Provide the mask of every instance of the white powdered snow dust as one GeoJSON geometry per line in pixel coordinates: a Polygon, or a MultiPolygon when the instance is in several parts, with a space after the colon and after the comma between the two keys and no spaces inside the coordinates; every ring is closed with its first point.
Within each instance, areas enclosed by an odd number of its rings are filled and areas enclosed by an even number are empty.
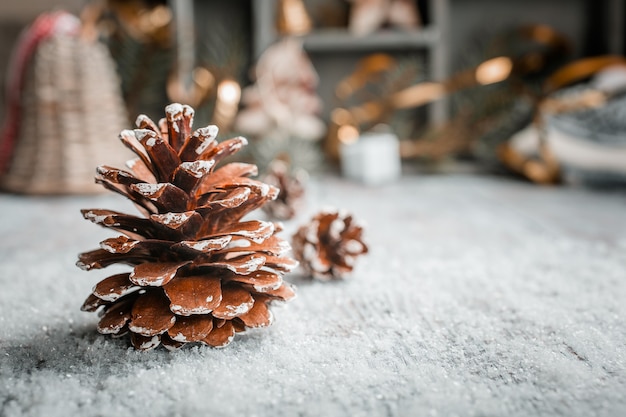
{"type": "Polygon", "coordinates": [[[490,178],[453,176],[415,177],[384,187],[368,188],[333,178],[311,181],[307,208],[281,232],[287,238],[325,204],[345,209],[367,224],[365,235],[371,254],[356,259],[354,275],[344,282],[309,282],[292,273],[285,279],[298,285],[298,297],[286,305],[273,307],[273,326],[237,336],[227,348],[192,347],[173,352],[162,349],[139,353],[128,347],[127,341],[96,334],[97,315],[78,310],[95,283],[107,276],[129,269],[122,266],[85,272],[74,266],[78,252],[97,248],[100,241],[115,234],[81,218],[79,208],[100,207],[136,214],[134,207],[117,196],[47,198],[0,195],[0,416],[274,416],[601,416],[626,416],[626,193],[542,187],[490,178]]]}

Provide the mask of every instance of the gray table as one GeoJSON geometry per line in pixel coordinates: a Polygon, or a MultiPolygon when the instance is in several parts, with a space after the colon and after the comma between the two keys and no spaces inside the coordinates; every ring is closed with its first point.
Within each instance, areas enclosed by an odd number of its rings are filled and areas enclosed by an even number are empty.
{"type": "Polygon", "coordinates": [[[133,207],[117,196],[38,198],[0,195],[0,416],[139,416],[293,416],[342,415],[347,416],[510,415],[626,416],[626,193],[538,187],[527,184],[483,177],[453,176],[415,176],[386,187],[370,188],[331,178],[311,182],[307,211],[286,226],[290,232],[321,207],[330,205],[348,209],[366,222],[371,255],[361,259],[350,282],[311,283],[296,274],[289,277],[298,287],[299,298],[274,310],[276,321],[271,328],[240,335],[227,349],[194,347],[173,353],[161,350],[142,353],[128,349],[125,341],[108,339],[95,333],[96,316],[78,310],[93,284],[112,271],[84,272],[73,266],[78,252],[93,248],[110,233],[80,218],[78,208],[101,207],[130,211],[133,207]]]}

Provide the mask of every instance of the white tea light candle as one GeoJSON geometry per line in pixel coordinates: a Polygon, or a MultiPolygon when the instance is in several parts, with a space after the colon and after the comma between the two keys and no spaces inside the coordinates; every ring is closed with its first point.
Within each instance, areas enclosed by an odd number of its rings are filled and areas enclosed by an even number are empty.
{"type": "Polygon", "coordinates": [[[340,148],[340,152],[341,168],[343,176],[362,182],[369,185],[376,185],[392,181],[398,178],[401,172],[401,166],[399,150],[399,141],[395,134],[386,132],[382,133],[375,132],[362,134],[356,141],[341,141],[340,148]]]}

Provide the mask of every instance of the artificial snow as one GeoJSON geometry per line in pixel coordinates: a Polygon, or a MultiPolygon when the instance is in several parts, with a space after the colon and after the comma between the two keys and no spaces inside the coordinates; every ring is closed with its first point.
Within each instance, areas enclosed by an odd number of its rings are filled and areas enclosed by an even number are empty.
{"type": "Polygon", "coordinates": [[[210,125],[203,128],[199,128],[196,132],[200,137],[205,139],[198,145],[195,151],[198,155],[203,153],[207,148],[211,144],[212,144],[214,140],[217,136],[219,131],[218,127],[214,125],[210,125]]]}
{"type": "MultiPolygon", "coordinates": [[[[170,310],[173,312],[184,316],[188,316],[196,314],[209,314],[212,310],[205,307],[198,306],[191,309],[187,308],[183,308],[181,305],[170,304],[170,310]]],[[[212,297],[207,297],[206,301],[208,302],[212,301],[212,297]]]]}
{"type": "Polygon", "coordinates": [[[198,160],[200,161],[183,162],[180,164],[180,168],[185,170],[196,178],[201,178],[205,175],[210,172],[211,168],[215,165],[215,160],[198,160]]]}
{"type": "Polygon", "coordinates": [[[79,308],[95,283],[109,275],[130,270],[122,265],[87,273],[75,268],[76,255],[116,234],[82,219],[80,207],[105,207],[136,215],[136,209],[117,195],[52,198],[0,195],[0,382],[0,416],[272,416],[626,416],[626,193],[547,188],[495,179],[447,176],[403,178],[399,183],[373,189],[332,178],[310,182],[307,210],[288,223],[281,235],[287,238],[325,204],[341,207],[368,223],[364,235],[371,252],[358,258],[350,280],[328,282],[308,281],[294,273],[285,278],[298,286],[298,297],[287,304],[273,305],[273,326],[238,334],[224,350],[196,345],[172,352],[160,348],[144,353],[128,348],[128,342],[96,333],[97,314],[81,312],[79,308]]]}
{"type": "Polygon", "coordinates": [[[227,245],[226,249],[236,248],[243,248],[250,247],[252,243],[248,240],[244,239],[235,239],[237,240],[233,240],[227,245]]]}
{"type": "Polygon", "coordinates": [[[165,183],[158,183],[154,184],[150,183],[136,183],[134,185],[140,193],[147,195],[150,195],[155,194],[160,191],[167,186],[165,183]]]}

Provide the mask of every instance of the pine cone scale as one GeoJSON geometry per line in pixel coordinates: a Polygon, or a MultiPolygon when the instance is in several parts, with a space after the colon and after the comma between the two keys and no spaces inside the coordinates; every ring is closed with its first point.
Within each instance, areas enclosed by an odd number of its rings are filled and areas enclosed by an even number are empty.
{"type": "Polygon", "coordinates": [[[265,266],[270,268],[276,271],[279,271],[285,273],[289,272],[299,265],[299,262],[293,259],[284,257],[270,256],[266,256],[265,266]]]}
{"type": "Polygon", "coordinates": [[[148,350],[156,348],[161,342],[161,338],[157,335],[149,337],[143,336],[138,333],[131,332],[131,342],[134,347],[139,350],[148,350]]]}
{"type": "Polygon", "coordinates": [[[100,243],[100,248],[114,254],[157,254],[165,250],[171,246],[171,242],[164,240],[151,239],[141,240],[137,240],[131,239],[125,236],[121,236],[114,238],[106,239],[100,243]]]}
{"type": "Polygon", "coordinates": [[[132,317],[132,310],[134,299],[130,298],[122,302],[117,303],[106,310],[100,320],[97,327],[98,331],[103,334],[117,334],[125,327],[132,317]]]}
{"type": "Polygon", "coordinates": [[[241,179],[259,174],[256,165],[244,163],[233,162],[214,171],[204,184],[207,190],[211,187],[213,187],[217,184],[224,183],[235,178],[241,179]]]}
{"type": "Polygon", "coordinates": [[[81,307],[81,311],[89,312],[93,312],[97,311],[101,307],[107,305],[109,303],[98,297],[91,293],[83,303],[81,307]]]}
{"type": "Polygon", "coordinates": [[[271,236],[261,243],[256,243],[246,239],[239,239],[233,240],[231,244],[224,248],[221,252],[224,253],[228,253],[235,252],[245,254],[245,253],[260,252],[277,256],[283,256],[291,249],[290,245],[285,241],[274,236],[271,236]]]}
{"type": "Polygon", "coordinates": [[[199,159],[202,160],[213,159],[217,164],[227,157],[237,152],[247,145],[248,143],[246,139],[242,137],[232,138],[221,143],[215,147],[208,149],[200,155],[199,159]]]}
{"type": "Polygon", "coordinates": [[[198,185],[202,183],[203,178],[211,173],[211,170],[214,165],[214,161],[196,161],[192,162],[184,162],[175,170],[173,183],[186,192],[192,194],[196,194],[198,185]]]}
{"type": "Polygon", "coordinates": [[[150,216],[154,229],[163,234],[168,238],[172,240],[195,238],[204,221],[201,215],[194,211],[188,211],[184,212],[159,214],[154,214],[150,216]]]}
{"type": "Polygon", "coordinates": [[[231,342],[234,337],[235,333],[235,329],[233,325],[230,321],[226,321],[219,327],[214,321],[213,330],[202,340],[207,344],[213,347],[223,347],[227,345],[231,342]]]}
{"type": "Polygon", "coordinates": [[[239,286],[227,286],[222,286],[222,299],[219,305],[213,310],[212,314],[215,318],[227,320],[240,316],[248,312],[252,307],[254,303],[254,300],[250,293],[250,292],[239,286]]]}
{"type": "Polygon", "coordinates": [[[158,126],[148,117],[145,115],[141,114],[136,118],[135,125],[140,129],[146,129],[151,130],[156,133],[160,134],[160,130],[158,126]]]}
{"type": "Polygon", "coordinates": [[[161,183],[155,184],[140,183],[136,184],[132,184],[129,188],[133,192],[137,193],[155,205],[160,212],[165,212],[169,211],[174,212],[186,211],[189,206],[189,199],[186,193],[181,189],[169,183],[161,183]]]}
{"type": "Polygon", "coordinates": [[[256,220],[252,220],[248,221],[231,224],[227,224],[216,233],[206,236],[207,238],[211,238],[228,235],[242,237],[250,240],[256,243],[262,243],[271,236],[275,231],[274,223],[256,220]]]}
{"type": "Polygon", "coordinates": [[[142,181],[139,179],[134,177],[133,175],[126,171],[112,167],[106,166],[101,166],[97,168],[97,177],[101,178],[107,181],[112,185],[115,184],[119,186],[127,187],[133,184],[136,184],[142,181]]]}
{"type": "Polygon", "coordinates": [[[189,136],[193,119],[193,111],[189,106],[185,106],[174,102],[166,107],[166,118],[168,139],[174,149],[180,149],[183,143],[182,140],[189,136]]]}
{"type": "Polygon", "coordinates": [[[152,177],[153,181],[149,182],[155,182],[158,176],[154,169],[146,152],[141,145],[137,139],[133,130],[124,130],[120,133],[119,138],[125,146],[135,153],[140,159],[133,163],[133,165],[141,165],[138,163],[141,162],[143,166],[141,169],[139,166],[136,168],[142,171],[149,170],[149,175],[145,174],[137,177],[144,180],[148,177],[152,177]]]}
{"type": "Polygon", "coordinates": [[[158,137],[156,133],[150,130],[135,130],[134,133],[136,138],[143,146],[152,161],[156,160],[160,161],[158,165],[153,165],[157,181],[161,183],[166,183],[173,180],[172,174],[181,163],[181,161],[173,148],[164,140],[158,137]]]}
{"type": "Polygon", "coordinates": [[[232,239],[233,236],[227,235],[218,237],[208,238],[196,241],[191,241],[187,240],[174,244],[171,248],[176,251],[193,257],[204,254],[224,249],[232,239]]]}
{"type": "Polygon", "coordinates": [[[176,350],[180,348],[186,344],[185,342],[181,342],[175,341],[167,334],[163,334],[160,338],[160,344],[164,346],[167,349],[171,351],[176,350]]]}
{"type": "Polygon", "coordinates": [[[266,257],[253,254],[251,255],[247,255],[234,258],[224,259],[220,261],[214,260],[213,261],[207,260],[198,262],[197,266],[205,266],[228,269],[238,275],[247,275],[258,270],[264,266],[266,261],[266,257]]]}
{"type": "Polygon", "coordinates": [[[196,130],[183,145],[179,153],[180,159],[185,162],[194,161],[198,159],[198,156],[202,154],[209,149],[213,148],[215,145],[215,140],[219,131],[216,126],[208,126],[196,130]]]}
{"type": "Polygon", "coordinates": [[[174,314],[169,308],[169,299],[166,297],[161,289],[156,289],[147,292],[137,298],[133,305],[131,315],[131,320],[129,323],[129,330],[134,333],[147,337],[159,335],[165,332],[174,325],[176,319],[174,314]]]}
{"type": "Polygon", "coordinates": [[[234,274],[227,280],[238,282],[242,284],[247,284],[255,293],[262,293],[273,290],[277,290],[283,283],[283,279],[279,274],[260,270],[262,271],[256,271],[247,275],[240,275],[234,274]]]}
{"type": "Polygon", "coordinates": [[[220,279],[209,276],[190,276],[186,277],[181,277],[165,285],[164,288],[166,294],[170,300],[170,310],[176,314],[183,316],[188,316],[198,314],[207,314],[211,312],[221,303],[222,297],[222,293],[220,279]]]}
{"type": "Polygon", "coordinates": [[[270,296],[284,301],[288,301],[294,298],[296,295],[294,288],[284,282],[279,288],[275,289],[271,289],[263,292],[264,295],[270,296]]]}
{"type": "Polygon", "coordinates": [[[249,188],[242,188],[227,192],[218,192],[211,195],[207,198],[212,198],[216,195],[221,195],[226,194],[222,198],[218,200],[213,200],[209,203],[213,205],[218,205],[225,209],[229,209],[237,207],[246,202],[249,198],[251,191],[249,188]]]}
{"type": "Polygon", "coordinates": [[[245,326],[253,328],[264,327],[271,325],[273,318],[272,314],[267,305],[269,298],[258,295],[254,297],[255,301],[251,309],[247,312],[239,317],[245,326]]]}
{"type": "Polygon", "coordinates": [[[144,162],[141,158],[135,158],[130,160],[126,161],[126,166],[133,172],[137,179],[149,183],[156,183],[156,178],[152,172],[144,162]]]}
{"type": "Polygon", "coordinates": [[[146,262],[135,266],[129,277],[130,281],[139,286],[155,286],[160,287],[170,282],[181,268],[191,263],[193,261],[188,260],[181,262],[146,262]]]}
{"type": "Polygon", "coordinates": [[[190,342],[197,342],[203,340],[210,333],[213,328],[213,320],[210,316],[204,315],[195,315],[197,316],[177,317],[176,323],[167,331],[169,337],[174,341],[187,343],[190,342]]]}
{"type": "Polygon", "coordinates": [[[81,209],[84,218],[94,223],[106,228],[110,228],[124,234],[132,239],[141,240],[159,235],[157,231],[150,220],[109,210],[91,209],[81,209]],[[136,233],[141,229],[141,234],[136,233]]]}
{"type": "Polygon", "coordinates": [[[129,280],[129,273],[123,273],[108,277],[98,283],[93,290],[93,295],[94,295],[104,301],[109,302],[113,302],[139,288],[138,286],[129,280]]]}

